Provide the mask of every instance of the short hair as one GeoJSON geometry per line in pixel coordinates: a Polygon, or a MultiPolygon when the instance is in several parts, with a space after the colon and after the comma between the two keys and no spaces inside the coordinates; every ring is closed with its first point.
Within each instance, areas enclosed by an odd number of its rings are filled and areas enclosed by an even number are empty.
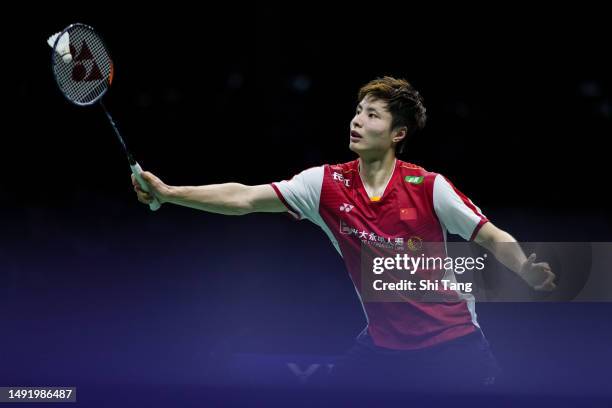
{"type": "Polygon", "coordinates": [[[358,93],[358,103],[368,96],[387,102],[387,108],[392,116],[392,129],[405,126],[407,129],[407,134],[405,138],[397,144],[396,149],[397,153],[402,153],[406,142],[407,138],[425,126],[427,117],[423,98],[419,93],[409,82],[404,79],[398,79],[389,76],[385,76],[373,80],[361,87],[358,93]]]}

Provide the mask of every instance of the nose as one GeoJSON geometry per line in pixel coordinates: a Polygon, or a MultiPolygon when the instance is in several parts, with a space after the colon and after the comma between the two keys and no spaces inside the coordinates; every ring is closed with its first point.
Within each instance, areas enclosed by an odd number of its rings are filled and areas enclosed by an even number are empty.
{"type": "Polygon", "coordinates": [[[351,122],[351,126],[353,127],[357,127],[361,128],[362,126],[362,122],[360,113],[356,113],[351,122]]]}

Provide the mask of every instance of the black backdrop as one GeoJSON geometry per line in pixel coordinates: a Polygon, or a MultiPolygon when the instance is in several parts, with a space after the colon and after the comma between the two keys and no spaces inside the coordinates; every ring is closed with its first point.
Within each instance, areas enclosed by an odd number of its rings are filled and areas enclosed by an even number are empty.
{"type": "MultiPolygon", "coordinates": [[[[425,130],[410,141],[403,159],[446,175],[498,225],[524,241],[610,241],[610,220],[608,196],[611,85],[606,32],[596,11],[534,14],[529,10],[449,10],[426,16],[414,10],[355,5],[343,13],[295,5],[282,7],[250,5],[196,11],[174,8],[144,9],[134,18],[54,10],[31,29],[21,31],[8,57],[3,114],[3,147],[0,151],[0,262],[4,332],[2,384],[76,383],[120,378],[115,382],[179,381],[196,382],[215,349],[261,353],[341,353],[364,323],[360,307],[341,262],[325,238],[314,226],[290,221],[286,216],[265,214],[234,218],[169,207],[154,215],[134,200],[126,162],[100,109],[72,107],[57,90],[51,72],[47,36],[76,20],[94,26],[106,40],[116,64],[116,80],[105,100],[141,164],[171,184],[200,184],[236,181],[254,185],[287,178],[312,165],[349,161],[355,156],[348,150],[348,125],[354,109],[357,88],[372,78],[388,74],[408,78],[424,96],[430,119],[425,130]]],[[[576,396],[603,393],[604,363],[610,360],[610,304],[481,304],[480,321],[509,377],[528,378],[535,394],[555,394],[559,383],[576,396]]]]}

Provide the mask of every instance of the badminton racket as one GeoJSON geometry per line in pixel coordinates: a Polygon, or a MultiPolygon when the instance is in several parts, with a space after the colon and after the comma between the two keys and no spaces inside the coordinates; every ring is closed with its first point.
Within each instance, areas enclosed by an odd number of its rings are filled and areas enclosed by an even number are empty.
{"type": "MultiPolygon", "coordinates": [[[[113,80],[114,72],[114,66],[106,45],[93,28],[84,24],[76,23],[68,26],[64,30],[49,37],[48,44],[53,48],[52,55],[52,71],[59,89],[66,99],[77,106],[89,106],[97,103],[103,110],[115,133],[137,182],[144,191],[150,192],[150,188],[141,175],[143,169],[133,157],[112,116],[102,101],[102,97],[106,94],[113,80]]],[[[155,196],[153,200],[149,205],[150,209],[154,211],[160,208],[161,204],[155,196]]]]}

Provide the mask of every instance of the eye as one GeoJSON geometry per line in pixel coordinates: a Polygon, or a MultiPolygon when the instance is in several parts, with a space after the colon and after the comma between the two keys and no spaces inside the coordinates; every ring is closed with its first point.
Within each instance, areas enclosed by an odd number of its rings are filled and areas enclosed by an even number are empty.
{"type": "Polygon", "coordinates": [[[368,115],[370,118],[376,118],[379,116],[375,115],[377,114],[371,113],[368,115]]]}

